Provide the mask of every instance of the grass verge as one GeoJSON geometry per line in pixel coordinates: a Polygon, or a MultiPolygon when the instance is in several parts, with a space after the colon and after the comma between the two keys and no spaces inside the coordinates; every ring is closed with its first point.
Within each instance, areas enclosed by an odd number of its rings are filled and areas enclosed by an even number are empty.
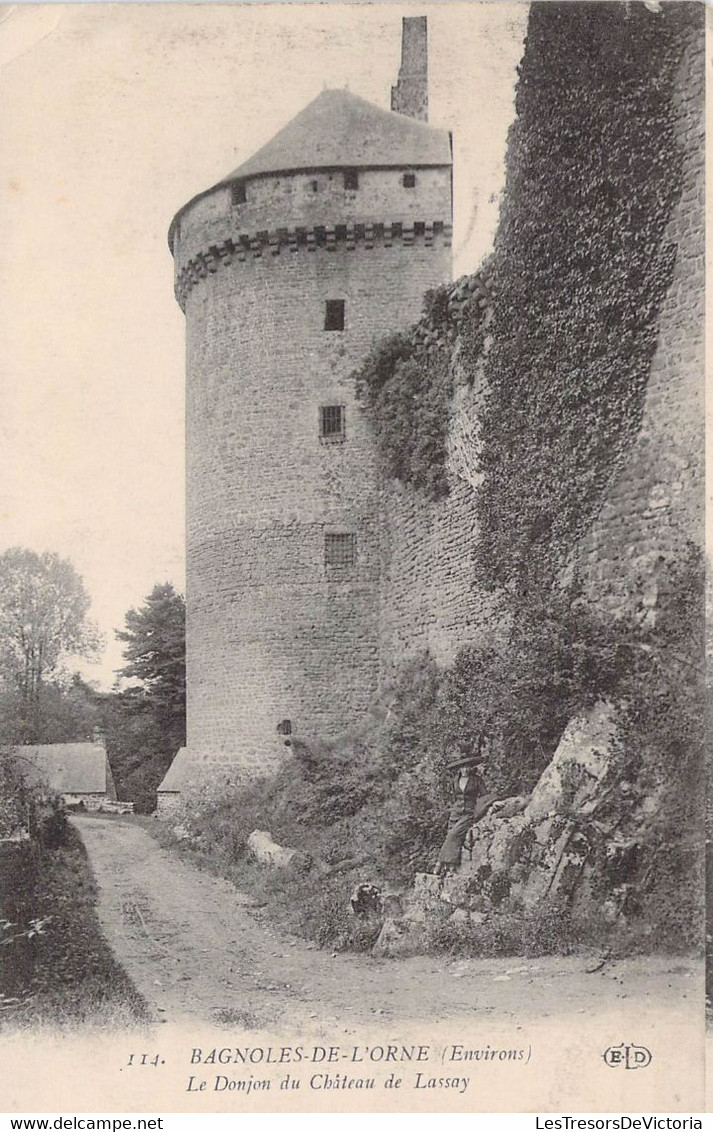
{"type": "Polygon", "coordinates": [[[80,836],[69,826],[64,844],[50,850],[31,843],[5,848],[0,856],[1,917],[2,921],[0,979],[0,1027],[6,1031],[39,1027],[64,1028],[87,1025],[118,1029],[150,1021],[146,1004],[115,959],[100,930],[95,910],[97,889],[80,836]]]}

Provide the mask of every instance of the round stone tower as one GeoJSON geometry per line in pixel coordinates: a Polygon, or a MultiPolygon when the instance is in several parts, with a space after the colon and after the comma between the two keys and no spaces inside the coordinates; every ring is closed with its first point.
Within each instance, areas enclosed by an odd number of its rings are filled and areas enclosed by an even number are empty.
{"type": "Polygon", "coordinates": [[[372,346],[384,336],[409,326],[420,314],[424,291],[451,279],[451,146],[449,134],[405,114],[385,111],[344,90],[325,90],[257,153],[217,185],[193,198],[175,217],[168,236],[175,263],[175,289],[187,326],[187,639],[188,739],[161,788],[164,803],[206,762],[257,772],[284,755],[285,735],[306,739],[333,736],[361,719],[376,686],[379,656],[378,466],[367,422],[356,402],[354,372],[372,346]]]}

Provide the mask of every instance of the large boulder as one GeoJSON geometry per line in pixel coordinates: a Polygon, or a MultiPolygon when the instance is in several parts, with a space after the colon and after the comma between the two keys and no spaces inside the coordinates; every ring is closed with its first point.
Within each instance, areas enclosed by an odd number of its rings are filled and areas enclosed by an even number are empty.
{"type": "Polygon", "coordinates": [[[248,852],[254,860],[263,865],[280,869],[290,868],[298,871],[308,868],[312,863],[309,856],[295,849],[284,847],[275,842],[268,831],[255,830],[248,837],[247,844],[248,852]]]}
{"type": "Polygon", "coordinates": [[[377,957],[400,957],[412,955],[422,950],[424,941],[424,927],[413,919],[402,917],[390,917],[385,920],[379,936],[372,949],[372,954],[377,957]]]}
{"type": "Polygon", "coordinates": [[[600,784],[607,772],[609,764],[608,756],[616,731],[613,705],[606,701],[601,701],[593,706],[587,713],[573,719],[568,723],[552,760],[545,769],[534,789],[524,812],[528,822],[533,823],[549,818],[553,814],[580,812],[595,798],[600,784]]]}
{"type": "Polygon", "coordinates": [[[572,820],[586,816],[596,808],[604,779],[609,767],[609,754],[616,731],[613,706],[601,701],[586,713],[569,722],[552,760],[544,770],[529,798],[521,795],[503,800],[473,827],[472,847],[463,852],[462,870],[469,874],[522,873],[518,866],[529,863],[545,869],[557,866],[565,842],[572,832],[564,833],[564,827],[572,820]]]}

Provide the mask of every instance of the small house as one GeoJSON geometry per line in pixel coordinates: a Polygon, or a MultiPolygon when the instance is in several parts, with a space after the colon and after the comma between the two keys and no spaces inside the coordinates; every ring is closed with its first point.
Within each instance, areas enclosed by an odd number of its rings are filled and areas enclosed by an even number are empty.
{"type": "Polygon", "coordinates": [[[81,806],[88,810],[96,810],[104,807],[107,802],[116,802],[116,790],[105,747],[100,742],[82,742],[20,746],[13,749],[15,756],[26,764],[31,764],[39,778],[46,782],[49,787],[61,795],[68,806],[81,806]]]}
{"type": "Polygon", "coordinates": [[[192,772],[195,773],[190,761],[187,749],[183,746],[178,752],[157,790],[157,805],[156,814],[163,817],[176,809],[181,801],[182,795],[192,779],[192,772]]]}

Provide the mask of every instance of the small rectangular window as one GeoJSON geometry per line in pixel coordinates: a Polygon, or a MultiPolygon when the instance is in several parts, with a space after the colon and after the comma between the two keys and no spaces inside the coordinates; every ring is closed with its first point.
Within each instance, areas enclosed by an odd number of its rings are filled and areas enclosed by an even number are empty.
{"type": "Polygon", "coordinates": [[[326,300],[325,311],[325,319],[324,328],[328,331],[343,331],[345,324],[345,301],[340,299],[338,300],[326,300]]]}
{"type": "Polygon", "coordinates": [[[345,190],[356,191],[359,187],[359,176],[357,170],[346,170],[344,173],[344,186],[345,190]]]}
{"type": "Polygon", "coordinates": [[[234,182],[231,186],[231,198],[233,206],[246,203],[246,185],[242,182],[234,182]]]}
{"type": "Polygon", "coordinates": [[[403,186],[406,188],[414,188],[416,183],[416,178],[414,173],[404,173],[402,180],[403,186]]]}
{"type": "Polygon", "coordinates": [[[319,181],[316,179],[311,179],[310,185],[311,191],[315,193],[319,191],[319,181]]]}
{"type": "Polygon", "coordinates": [[[335,567],[347,567],[354,566],[356,562],[356,535],[351,533],[326,533],[325,538],[325,565],[335,567]]]}
{"type": "Polygon", "coordinates": [[[345,407],[341,405],[329,405],[320,407],[320,437],[327,440],[337,440],[344,439],[345,433],[345,407]]]}

